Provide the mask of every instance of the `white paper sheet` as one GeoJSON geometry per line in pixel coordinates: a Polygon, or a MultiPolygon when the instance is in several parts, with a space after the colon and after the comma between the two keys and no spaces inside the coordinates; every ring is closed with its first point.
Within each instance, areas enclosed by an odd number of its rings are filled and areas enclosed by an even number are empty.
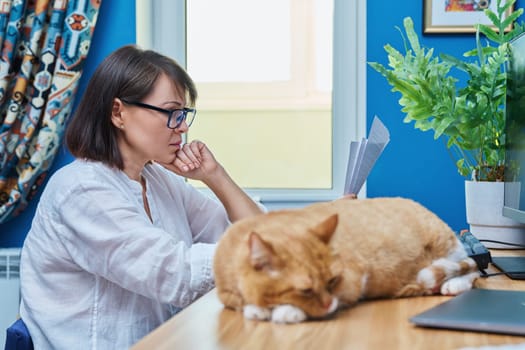
{"type": "Polygon", "coordinates": [[[348,161],[346,178],[344,190],[344,194],[358,194],[377,160],[390,140],[390,135],[388,130],[377,116],[375,116],[370,130],[368,138],[363,138],[360,142],[354,141],[350,143],[349,157],[348,161]]]}

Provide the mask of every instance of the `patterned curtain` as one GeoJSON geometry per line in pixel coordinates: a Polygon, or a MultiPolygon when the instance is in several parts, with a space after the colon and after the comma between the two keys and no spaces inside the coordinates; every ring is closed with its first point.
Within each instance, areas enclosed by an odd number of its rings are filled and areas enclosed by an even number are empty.
{"type": "Polygon", "coordinates": [[[0,224],[7,221],[22,211],[43,181],[61,143],[66,123],[70,115],[75,94],[84,61],[87,55],[101,0],[0,0],[0,48],[1,52],[0,65],[0,224]]]}

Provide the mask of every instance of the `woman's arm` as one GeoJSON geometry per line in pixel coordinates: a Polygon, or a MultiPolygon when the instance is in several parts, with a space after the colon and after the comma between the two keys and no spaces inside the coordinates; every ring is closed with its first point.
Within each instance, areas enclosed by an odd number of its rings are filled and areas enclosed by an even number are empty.
{"type": "Polygon", "coordinates": [[[222,166],[216,160],[205,144],[200,141],[193,141],[184,145],[182,149],[178,151],[175,161],[171,164],[162,164],[162,165],[180,175],[192,179],[199,180],[206,184],[214,193],[224,206],[228,214],[229,219],[233,222],[243,218],[255,215],[262,213],[262,209],[237,185],[222,166]]]}
{"type": "Polygon", "coordinates": [[[215,194],[223,204],[228,214],[230,221],[234,222],[240,219],[262,213],[261,208],[236,184],[221,165],[215,176],[212,176],[204,182],[215,194]]]}

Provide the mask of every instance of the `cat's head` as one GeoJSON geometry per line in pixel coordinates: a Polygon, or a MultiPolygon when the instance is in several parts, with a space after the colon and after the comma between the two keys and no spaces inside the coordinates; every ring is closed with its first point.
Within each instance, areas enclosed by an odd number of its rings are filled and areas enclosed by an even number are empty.
{"type": "Polygon", "coordinates": [[[248,262],[240,276],[239,285],[246,302],[269,308],[284,304],[291,304],[301,309],[311,318],[324,317],[334,311],[337,304],[336,292],[340,284],[342,276],[342,266],[337,256],[332,253],[329,242],[335,230],[338,220],[338,215],[331,215],[315,225],[297,229],[302,226],[296,224],[284,225],[264,225],[257,227],[249,233],[248,243],[248,262]]]}

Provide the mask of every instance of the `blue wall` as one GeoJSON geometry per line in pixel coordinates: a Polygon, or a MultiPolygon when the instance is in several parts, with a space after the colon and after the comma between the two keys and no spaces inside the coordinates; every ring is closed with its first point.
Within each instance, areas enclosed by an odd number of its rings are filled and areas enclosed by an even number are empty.
{"type": "MultiPolygon", "coordinates": [[[[453,229],[458,230],[466,227],[464,199],[464,178],[458,174],[454,164],[441,140],[434,141],[432,132],[424,133],[414,129],[412,124],[402,123],[404,117],[398,104],[399,95],[390,92],[390,87],[379,73],[367,67],[367,108],[369,129],[373,116],[377,114],[390,130],[391,140],[369,177],[367,191],[369,197],[387,196],[402,196],[412,198],[427,206],[445,220],[453,229]]],[[[456,35],[422,35],[422,0],[399,1],[367,0],[367,60],[388,63],[383,47],[387,42],[398,48],[403,48],[401,38],[395,26],[402,27],[403,17],[411,16],[421,37],[422,44],[428,47],[434,47],[436,52],[444,52],[458,56],[474,46],[474,34],[456,35]]],[[[122,45],[135,42],[135,8],[130,0],[103,0],[99,17],[90,52],[86,62],[78,93],[81,94],[90,75],[101,60],[112,51],[122,45]]],[[[38,198],[35,198],[27,209],[19,216],[0,226],[0,247],[14,247],[21,246],[30,226],[35,210],[38,198]]],[[[71,156],[62,149],[54,164],[51,172],[71,161],[71,156]]],[[[517,0],[517,7],[524,7],[525,0],[517,0]]]]}
{"type": "MultiPolygon", "coordinates": [[[[82,94],[89,78],[97,66],[110,52],[123,45],[136,42],[135,30],[135,9],[134,2],[129,0],[103,0],[101,6],[90,49],[88,56],[85,62],[84,71],[80,82],[77,97],[82,94]]],[[[35,212],[39,195],[33,199],[26,210],[18,216],[3,224],[0,224],[0,247],[20,247],[30,227],[33,216],[35,212]]],[[[61,148],[50,171],[50,173],[72,161],[71,155],[63,148],[61,148]]],[[[40,192],[44,189],[42,185],[40,192]]]]}

